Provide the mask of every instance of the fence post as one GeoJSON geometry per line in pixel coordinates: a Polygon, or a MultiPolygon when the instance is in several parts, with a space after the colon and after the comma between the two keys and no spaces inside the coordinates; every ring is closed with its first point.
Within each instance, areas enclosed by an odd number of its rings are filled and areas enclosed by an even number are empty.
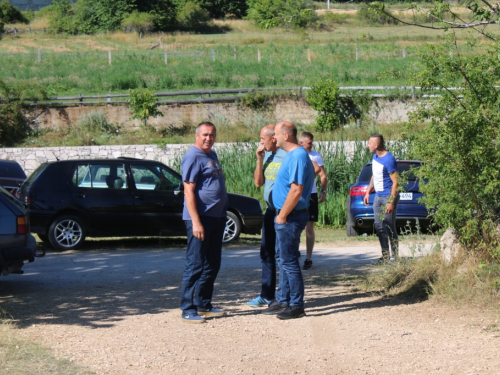
{"type": "Polygon", "coordinates": [[[38,48],[38,61],[40,64],[41,60],[41,48],[38,48]]]}
{"type": "Polygon", "coordinates": [[[235,46],[233,49],[234,55],[234,59],[237,59],[237,51],[235,46]]]}
{"type": "Polygon", "coordinates": [[[212,62],[213,61],[215,61],[215,52],[212,48],[211,53],[212,62]]]}
{"type": "Polygon", "coordinates": [[[111,99],[108,93],[107,97],[107,101],[106,99],[107,103],[107,106],[110,106],[111,104],[111,99]]]}
{"type": "Polygon", "coordinates": [[[406,58],[406,48],[403,48],[402,51],[402,57],[405,58],[406,58]]]}
{"type": "Polygon", "coordinates": [[[357,46],[355,51],[356,55],[356,61],[358,61],[359,57],[359,50],[357,46]]]}
{"type": "Polygon", "coordinates": [[[307,51],[307,54],[308,62],[311,63],[311,53],[309,48],[307,51]]]}
{"type": "Polygon", "coordinates": [[[164,51],[164,59],[165,65],[168,65],[168,54],[166,48],[164,51]]]}
{"type": "Polygon", "coordinates": [[[259,64],[261,61],[261,53],[259,48],[258,51],[258,57],[257,55],[258,59],[259,64]]]}
{"type": "Polygon", "coordinates": [[[411,90],[412,99],[415,99],[415,86],[413,86],[412,85],[411,90]]]}
{"type": "Polygon", "coordinates": [[[111,50],[108,50],[108,63],[111,67],[112,63],[112,57],[111,50]]]}
{"type": "Polygon", "coordinates": [[[80,93],[79,104],[79,106],[83,106],[83,94],[80,93]]]}

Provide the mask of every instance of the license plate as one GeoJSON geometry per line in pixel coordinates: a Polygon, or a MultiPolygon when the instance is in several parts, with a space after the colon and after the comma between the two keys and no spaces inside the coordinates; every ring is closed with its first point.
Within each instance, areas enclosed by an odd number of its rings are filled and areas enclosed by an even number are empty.
{"type": "Polygon", "coordinates": [[[405,200],[405,201],[409,200],[413,200],[413,193],[409,192],[404,192],[406,193],[400,193],[400,200],[405,200]]]}

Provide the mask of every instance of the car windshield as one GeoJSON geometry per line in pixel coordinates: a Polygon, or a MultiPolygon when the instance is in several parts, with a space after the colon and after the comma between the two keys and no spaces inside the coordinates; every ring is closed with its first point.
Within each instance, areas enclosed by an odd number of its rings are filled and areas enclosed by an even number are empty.
{"type": "Polygon", "coordinates": [[[24,179],[26,178],[26,175],[20,165],[16,163],[12,162],[1,162],[0,165],[0,176],[4,177],[8,177],[24,179]]]}

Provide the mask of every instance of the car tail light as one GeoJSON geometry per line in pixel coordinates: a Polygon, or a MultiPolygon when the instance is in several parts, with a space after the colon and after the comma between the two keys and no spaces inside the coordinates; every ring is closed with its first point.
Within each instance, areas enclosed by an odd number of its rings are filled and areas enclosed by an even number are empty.
{"type": "Polygon", "coordinates": [[[23,216],[17,218],[17,233],[20,234],[25,234],[29,232],[28,227],[28,221],[27,217],[23,216]]]}
{"type": "Polygon", "coordinates": [[[35,189],[30,187],[26,190],[26,191],[24,195],[24,199],[22,199],[20,190],[17,191],[16,196],[23,201],[23,203],[27,205],[31,203],[34,203],[36,199],[35,189]]]}
{"type": "Polygon", "coordinates": [[[364,196],[366,193],[368,189],[368,186],[360,186],[356,187],[352,187],[350,191],[350,196],[364,196]]]}

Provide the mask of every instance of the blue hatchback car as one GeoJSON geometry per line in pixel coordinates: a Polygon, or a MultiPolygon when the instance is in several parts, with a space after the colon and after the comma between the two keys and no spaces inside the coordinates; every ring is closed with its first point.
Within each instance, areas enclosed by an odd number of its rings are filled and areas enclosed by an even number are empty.
{"type": "MultiPolygon", "coordinates": [[[[372,163],[368,162],[363,168],[355,184],[349,186],[350,192],[346,204],[347,218],[347,222],[346,226],[347,236],[356,236],[365,233],[374,233],[374,215],[372,206],[375,196],[374,189],[370,193],[369,205],[364,205],[363,200],[369,185],[372,175],[372,163]]],[[[397,209],[397,213],[396,226],[400,228],[406,226],[409,222],[414,226],[417,220],[421,228],[428,228],[431,223],[428,217],[428,211],[425,205],[418,201],[423,195],[419,190],[419,181],[413,173],[409,173],[408,178],[408,182],[404,192],[400,192],[400,200],[397,209]]],[[[400,175],[404,172],[410,171],[421,166],[421,161],[413,160],[397,160],[398,172],[400,175]]]]}

